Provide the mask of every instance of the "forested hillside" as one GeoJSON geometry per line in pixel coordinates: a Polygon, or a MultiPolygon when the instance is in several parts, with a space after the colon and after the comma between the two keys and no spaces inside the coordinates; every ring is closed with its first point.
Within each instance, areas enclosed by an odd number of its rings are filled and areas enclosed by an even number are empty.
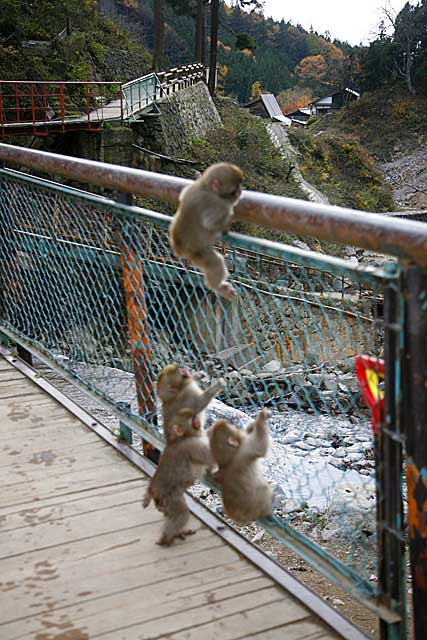
{"type": "MultiPolygon", "coordinates": [[[[368,47],[354,47],[335,39],[328,33],[307,32],[298,24],[264,18],[260,0],[219,0],[218,47],[219,91],[244,103],[261,91],[276,93],[285,112],[301,106],[326,93],[334,86],[371,90],[403,78],[408,92],[427,94],[427,0],[422,0],[416,5],[406,4],[396,17],[384,10],[382,23],[378,27],[378,35],[368,47]]],[[[15,78],[38,79],[118,79],[109,61],[114,52],[126,51],[129,57],[142,56],[139,63],[140,75],[150,69],[151,61],[150,54],[155,46],[154,6],[159,0],[40,0],[29,3],[22,0],[2,0],[0,22],[0,75],[2,79],[15,78]],[[62,47],[53,48],[52,55],[38,56],[36,50],[28,51],[20,45],[31,40],[52,42],[67,24],[67,17],[72,30],[62,47]]],[[[165,68],[195,61],[195,38],[196,0],[161,0],[165,8],[165,68]]],[[[204,0],[204,60],[208,62],[211,7],[210,0],[204,0]]]]}
{"type": "Polygon", "coordinates": [[[32,2],[21,0],[1,0],[0,23],[0,80],[116,80],[125,81],[148,72],[151,67],[151,56],[145,47],[137,44],[128,33],[109,17],[99,13],[97,0],[39,0],[32,2]]]}

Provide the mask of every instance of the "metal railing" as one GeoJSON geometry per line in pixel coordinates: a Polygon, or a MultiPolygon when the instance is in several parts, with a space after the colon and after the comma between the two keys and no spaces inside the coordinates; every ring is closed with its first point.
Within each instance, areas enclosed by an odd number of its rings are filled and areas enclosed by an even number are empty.
{"type": "Polygon", "coordinates": [[[131,117],[151,105],[156,100],[158,80],[156,74],[153,73],[148,75],[131,81],[123,85],[122,84],[123,102],[123,117],[126,119],[131,117]]]}
{"type": "Polygon", "coordinates": [[[117,82],[99,82],[7,81],[0,81],[0,137],[19,133],[24,134],[32,133],[41,135],[50,130],[61,131],[77,129],[99,129],[101,121],[111,119],[121,119],[123,110],[122,99],[122,84],[117,82]]]}
{"type": "Polygon", "coordinates": [[[163,97],[190,86],[206,78],[206,68],[199,63],[172,69],[168,72],[152,73],[123,84],[119,82],[27,81],[0,81],[0,136],[24,134],[46,135],[47,131],[84,130],[98,130],[105,120],[124,120],[131,119],[163,97]]]}
{"type": "Polygon", "coordinates": [[[426,547],[425,452],[427,313],[427,228],[421,223],[390,220],[381,216],[245,191],[237,209],[238,219],[325,239],[390,253],[395,258],[382,268],[371,267],[257,238],[230,233],[225,240],[225,252],[239,296],[236,305],[225,302],[206,290],[201,275],[171,254],[167,237],[168,216],[122,203],[128,192],[173,203],[187,180],[0,144],[0,160],[121,192],[118,202],[7,169],[0,170],[1,264],[1,331],[82,388],[119,419],[126,439],[133,433],[162,449],[162,429],[153,388],[156,375],[165,364],[175,362],[189,366],[206,380],[223,375],[229,386],[209,409],[209,423],[222,415],[241,426],[263,406],[271,407],[273,448],[265,469],[276,490],[276,509],[273,519],[261,522],[265,529],[379,615],[381,636],[389,640],[407,637],[405,550],[409,544],[412,566],[416,640],[422,639],[426,622],[426,547]],[[354,357],[358,352],[385,360],[385,422],[375,437],[354,376],[354,357]],[[403,459],[406,463],[407,514],[403,512],[403,459]],[[280,270],[279,278],[260,267],[258,258],[280,270]]]}

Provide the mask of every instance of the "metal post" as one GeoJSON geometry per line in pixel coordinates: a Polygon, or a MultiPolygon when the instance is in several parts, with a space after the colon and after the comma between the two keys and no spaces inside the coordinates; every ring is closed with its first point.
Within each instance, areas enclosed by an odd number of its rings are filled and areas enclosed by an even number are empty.
{"type": "Polygon", "coordinates": [[[23,346],[19,344],[17,344],[17,353],[18,357],[31,366],[33,365],[33,358],[31,353],[23,346]]]}
{"type": "Polygon", "coordinates": [[[427,625],[427,439],[426,435],[427,421],[427,269],[409,265],[404,274],[405,292],[405,322],[404,393],[403,411],[407,443],[406,450],[406,468],[410,557],[413,592],[414,640],[425,640],[427,625]]]}
{"type": "Polygon", "coordinates": [[[62,83],[61,82],[59,86],[60,90],[60,108],[62,125],[64,128],[65,120],[65,113],[64,94],[64,84],[62,83]]]}
{"type": "Polygon", "coordinates": [[[34,125],[36,121],[35,105],[34,98],[34,87],[33,83],[30,83],[30,90],[31,106],[33,123],[34,125]]]}
{"type": "MultiPolygon", "coordinates": [[[[119,439],[125,442],[129,445],[133,445],[133,433],[131,429],[120,420],[119,426],[120,430],[119,435],[119,439]]],[[[118,402],[117,407],[124,412],[129,413],[131,408],[130,402],[118,402]]]]}
{"type": "Polygon", "coordinates": [[[384,290],[384,346],[385,368],[384,424],[380,426],[375,441],[377,484],[377,521],[379,576],[380,597],[383,604],[395,611],[401,616],[401,621],[392,623],[380,620],[380,640],[404,640],[406,636],[406,583],[405,560],[405,542],[403,528],[402,459],[403,440],[401,426],[401,356],[403,320],[402,315],[401,293],[398,280],[391,280],[384,290]]]}
{"type": "MultiPolygon", "coordinates": [[[[0,235],[0,316],[4,322],[7,316],[15,313],[16,301],[20,294],[19,285],[16,281],[16,276],[15,272],[16,268],[17,252],[15,241],[14,223],[13,212],[9,197],[9,193],[4,178],[0,176],[0,216],[2,220],[2,232],[0,235]]],[[[4,163],[0,161],[0,169],[4,167],[4,163]]],[[[3,337],[1,342],[4,344],[3,337]]]]}
{"type": "Polygon", "coordinates": [[[16,122],[20,123],[20,111],[19,98],[19,94],[18,83],[15,83],[15,98],[16,118],[16,122]]]}
{"type": "Polygon", "coordinates": [[[89,90],[89,86],[88,82],[86,82],[85,87],[86,107],[87,111],[88,127],[89,129],[90,127],[90,101],[89,90]]]}
{"type": "MultiPolygon", "coordinates": [[[[151,351],[149,339],[149,330],[145,297],[144,277],[141,258],[132,241],[132,235],[126,228],[127,223],[125,219],[121,231],[120,244],[121,248],[120,257],[122,265],[124,289],[125,294],[129,333],[135,374],[135,382],[139,413],[149,420],[154,420],[156,411],[154,392],[154,378],[151,365],[151,351]]],[[[155,457],[155,448],[143,441],[144,455],[151,458],[155,457]]],[[[130,205],[131,197],[127,194],[119,193],[117,199],[130,205]]]]}

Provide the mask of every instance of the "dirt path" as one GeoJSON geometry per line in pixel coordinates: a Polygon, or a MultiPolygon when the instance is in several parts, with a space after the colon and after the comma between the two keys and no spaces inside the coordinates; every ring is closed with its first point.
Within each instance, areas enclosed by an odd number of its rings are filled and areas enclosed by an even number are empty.
{"type": "Polygon", "coordinates": [[[328,199],[314,186],[304,179],[299,168],[298,153],[291,144],[286,128],[280,124],[270,124],[267,128],[272,142],[276,148],[280,151],[283,158],[290,162],[293,167],[293,175],[303,191],[307,194],[309,201],[322,204],[329,204],[328,199]]]}

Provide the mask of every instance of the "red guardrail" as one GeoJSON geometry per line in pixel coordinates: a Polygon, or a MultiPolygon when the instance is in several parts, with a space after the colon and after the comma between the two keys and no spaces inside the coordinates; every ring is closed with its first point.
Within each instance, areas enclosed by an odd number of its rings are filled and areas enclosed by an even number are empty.
{"type": "Polygon", "coordinates": [[[48,129],[52,129],[62,131],[72,129],[98,129],[100,121],[107,119],[121,119],[123,115],[123,103],[122,84],[118,82],[26,81],[0,81],[0,135],[7,135],[31,131],[39,134],[48,129]]]}

